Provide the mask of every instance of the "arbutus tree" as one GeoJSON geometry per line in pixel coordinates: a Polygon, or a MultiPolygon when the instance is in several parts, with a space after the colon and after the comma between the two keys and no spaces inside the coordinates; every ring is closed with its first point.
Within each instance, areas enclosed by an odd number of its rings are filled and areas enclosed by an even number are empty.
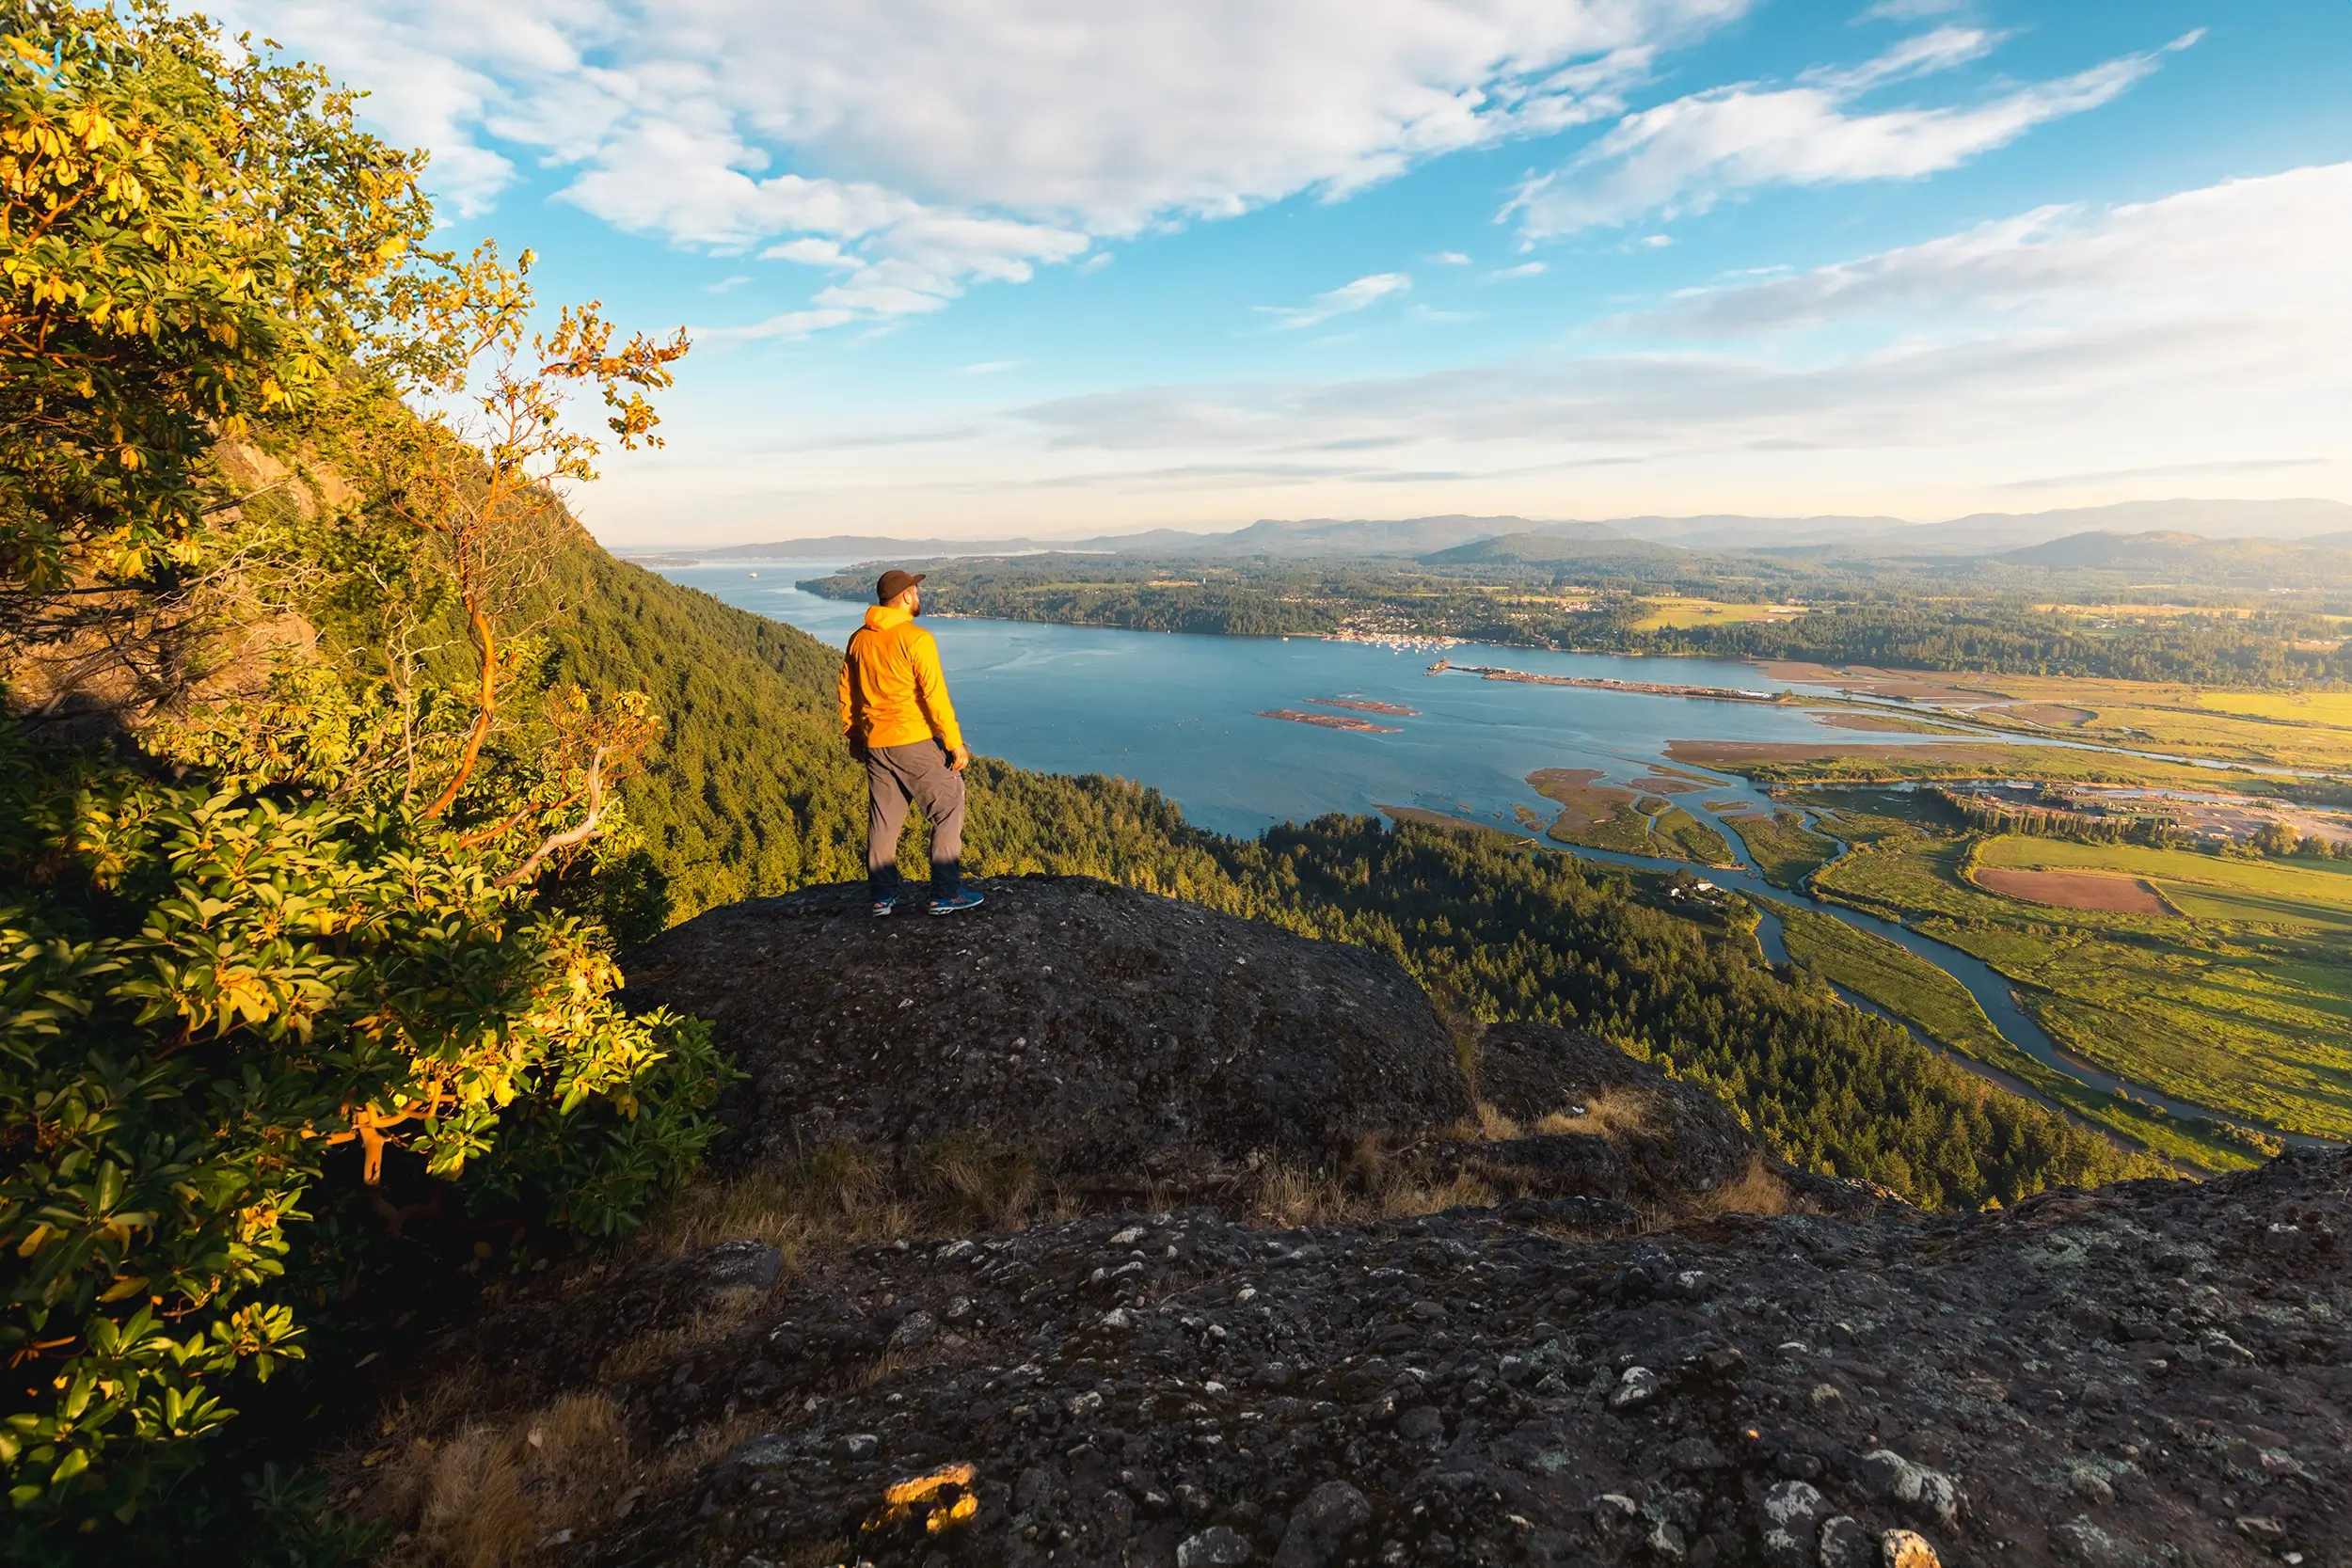
{"type": "Polygon", "coordinates": [[[583,1235],[613,1234],[698,1158],[722,1067],[696,1022],[621,1008],[610,939],[592,922],[548,906],[535,883],[613,832],[613,792],[660,737],[660,719],[642,693],[535,689],[518,717],[511,682],[532,666],[527,602],[546,540],[568,524],[559,488],[592,478],[602,440],[653,441],[651,404],[686,343],[621,337],[592,305],[536,328],[524,264],[431,255],[418,159],[367,137],[325,77],[145,2],[110,10],[0,0],[0,698],[20,714],[27,650],[145,638],[166,621],[198,643],[236,607],[310,625],[259,694],[126,712],[118,745],[82,751],[0,724],[0,1464],[11,1513],[0,1534],[10,1560],[73,1560],[89,1528],[119,1526],[235,1414],[235,1387],[302,1358],[313,1215],[397,1158],[414,1180],[519,1200],[561,1173],[538,1201],[548,1222],[583,1235]],[[407,710],[386,681],[453,613],[473,660],[462,681],[421,675],[407,710]],[[279,452],[283,477],[245,483],[222,453],[239,442],[279,452]],[[566,400],[588,388],[602,395],[609,438],[569,428],[566,400]],[[363,649],[348,634],[364,601],[379,638],[363,649]]]}

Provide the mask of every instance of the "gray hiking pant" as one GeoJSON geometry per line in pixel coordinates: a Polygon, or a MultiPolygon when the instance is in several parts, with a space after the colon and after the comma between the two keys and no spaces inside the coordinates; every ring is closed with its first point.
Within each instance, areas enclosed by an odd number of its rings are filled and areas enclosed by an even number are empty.
{"type": "Polygon", "coordinates": [[[948,753],[936,740],[869,749],[866,759],[869,792],[869,885],[877,898],[896,892],[898,847],[910,801],[919,805],[933,827],[930,851],[933,896],[952,895],[960,887],[965,791],[961,775],[949,767],[948,753]]]}

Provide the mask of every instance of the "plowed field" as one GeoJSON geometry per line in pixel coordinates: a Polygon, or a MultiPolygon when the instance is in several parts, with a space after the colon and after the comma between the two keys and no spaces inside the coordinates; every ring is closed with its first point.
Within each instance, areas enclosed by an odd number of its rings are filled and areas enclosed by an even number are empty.
{"type": "Polygon", "coordinates": [[[2092,872],[2026,870],[1979,866],[1974,873],[1974,880],[1988,891],[2051,906],[2134,914],[2164,915],[2171,912],[2156,891],[2141,879],[2092,872]]]}

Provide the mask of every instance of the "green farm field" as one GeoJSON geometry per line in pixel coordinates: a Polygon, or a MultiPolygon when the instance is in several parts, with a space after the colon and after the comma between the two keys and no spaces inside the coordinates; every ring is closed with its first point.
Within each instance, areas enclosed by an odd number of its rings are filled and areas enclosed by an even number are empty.
{"type": "Polygon", "coordinates": [[[2126,845],[2096,845],[2007,834],[1982,843],[1975,859],[1976,866],[2025,870],[2098,870],[2139,879],[2151,884],[2184,915],[2193,919],[2278,925],[2299,928],[2352,931],[2352,863],[2309,859],[2254,860],[2126,845]]]}
{"type": "Polygon", "coordinates": [[[1781,909],[1783,942],[1792,958],[1835,985],[1874,1003],[1931,1040],[2008,1075],[2059,1109],[2154,1156],[2215,1171],[2252,1165],[2260,1158],[2254,1149],[2208,1127],[2188,1126],[2145,1104],[2099,1091],[2036,1061],[1999,1034],[1969,991],[1947,973],[1893,942],[1812,911],[1781,909]]]}
{"type": "Polygon", "coordinates": [[[1901,922],[1977,956],[2017,983],[2022,1001],[2060,1046],[2132,1082],[2284,1130],[2336,1138],[2352,1137],[2352,877],[2332,863],[2274,862],[2005,835],[1981,841],[1929,827],[1889,832],[1820,872],[1815,892],[1901,922]],[[2146,881],[2179,913],[2067,908],[1988,891],[1972,879],[1977,869],[2090,873],[2146,881]]]}

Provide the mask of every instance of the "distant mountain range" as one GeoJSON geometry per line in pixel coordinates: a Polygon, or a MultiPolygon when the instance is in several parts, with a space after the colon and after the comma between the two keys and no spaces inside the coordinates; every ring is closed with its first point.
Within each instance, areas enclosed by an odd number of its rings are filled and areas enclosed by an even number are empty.
{"type": "Polygon", "coordinates": [[[2176,530],[2130,533],[2102,531],[2074,534],[2043,544],[2000,552],[1992,558],[2000,562],[2048,569],[2095,569],[2146,572],[2205,572],[2220,566],[2241,567],[2266,561],[2283,565],[2299,562],[2342,573],[2351,563],[2331,559],[2351,553],[2352,534],[2319,535],[2290,541],[2268,538],[2214,539],[2176,530]]]}
{"type": "MultiPolygon", "coordinates": [[[[1451,515],[1398,519],[1264,519],[1228,532],[1197,532],[1169,529],[1059,541],[1019,537],[980,540],[911,539],[845,533],[727,546],[617,549],[624,557],[664,561],[936,559],[1055,550],[1162,555],[1347,556],[1415,558],[1453,563],[1549,561],[1648,548],[1782,552],[1878,558],[2004,556],[2028,565],[2089,562],[2024,560],[2020,553],[2058,543],[2102,539],[2276,540],[2342,547],[2352,544],[2352,505],[2329,499],[2224,500],[2181,499],[2022,514],[1983,513],[1942,522],[1917,524],[1888,516],[1638,516],[1597,521],[1451,515]]],[[[2076,554],[2108,547],[2075,542],[2076,554]]]]}

